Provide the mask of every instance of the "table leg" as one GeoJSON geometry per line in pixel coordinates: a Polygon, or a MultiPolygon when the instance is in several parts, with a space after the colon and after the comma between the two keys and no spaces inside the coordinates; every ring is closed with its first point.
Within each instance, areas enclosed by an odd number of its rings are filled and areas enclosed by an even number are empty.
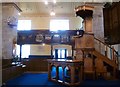
{"type": "Polygon", "coordinates": [[[73,66],[71,66],[71,84],[73,85],[75,81],[74,82],[75,78],[75,67],[73,66]]]}
{"type": "Polygon", "coordinates": [[[51,65],[52,64],[48,63],[48,79],[51,80],[51,65]]]}
{"type": "Polygon", "coordinates": [[[59,78],[59,67],[56,67],[56,80],[60,79],[59,78]]]}

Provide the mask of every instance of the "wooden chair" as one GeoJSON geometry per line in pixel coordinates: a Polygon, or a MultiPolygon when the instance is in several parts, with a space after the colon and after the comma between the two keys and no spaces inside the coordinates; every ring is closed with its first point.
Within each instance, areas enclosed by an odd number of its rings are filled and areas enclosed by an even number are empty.
{"type": "Polygon", "coordinates": [[[88,78],[85,76],[89,74],[90,75],[91,74],[94,80],[95,78],[95,68],[93,63],[93,59],[91,58],[84,58],[84,79],[88,78]]]}
{"type": "Polygon", "coordinates": [[[95,61],[96,73],[96,77],[99,78],[97,77],[102,76],[105,80],[107,77],[107,68],[108,67],[104,66],[103,62],[100,58],[96,58],[95,61]]]}

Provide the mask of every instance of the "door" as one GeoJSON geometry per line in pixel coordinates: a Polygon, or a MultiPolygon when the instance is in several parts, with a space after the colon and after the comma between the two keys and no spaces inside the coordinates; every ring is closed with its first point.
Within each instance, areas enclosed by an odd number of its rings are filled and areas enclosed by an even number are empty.
{"type": "Polygon", "coordinates": [[[66,58],[67,56],[67,49],[55,49],[55,54],[54,55],[56,59],[61,58],[66,58]]]}

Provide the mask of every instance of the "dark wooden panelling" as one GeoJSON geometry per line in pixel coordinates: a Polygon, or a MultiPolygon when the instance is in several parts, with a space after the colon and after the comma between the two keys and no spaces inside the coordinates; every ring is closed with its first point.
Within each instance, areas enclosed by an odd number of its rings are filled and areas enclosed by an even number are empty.
{"type": "Polygon", "coordinates": [[[41,72],[47,72],[48,71],[48,67],[47,58],[30,58],[29,61],[26,61],[22,63],[26,64],[26,71],[30,71],[41,72]]]}
{"type": "Polygon", "coordinates": [[[13,66],[12,63],[12,59],[2,59],[2,83],[3,83],[10,79],[22,74],[24,72],[24,68],[20,66],[13,66]]]}
{"type": "Polygon", "coordinates": [[[103,9],[104,21],[104,31],[105,37],[108,38],[104,41],[107,41],[105,42],[112,45],[115,44],[120,44],[120,37],[119,39],[120,35],[119,33],[120,31],[119,27],[120,29],[120,2],[115,2],[117,3],[113,3],[112,6],[108,7],[103,9]]]}
{"type": "Polygon", "coordinates": [[[22,74],[24,71],[23,67],[19,66],[11,66],[13,67],[9,67],[2,69],[2,83],[3,83],[10,79],[22,74]]]}
{"type": "Polygon", "coordinates": [[[119,26],[119,31],[117,32],[120,32],[120,4],[118,4],[118,9],[117,7],[118,11],[118,19],[119,25],[118,28],[119,26]]]}
{"type": "Polygon", "coordinates": [[[11,66],[12,60],[13,59],[2,59],[2,69],[6,68],[11,66]]]}
{"type": "Polygon", "coordinates": [[[105,31],[104,29],[105,35],[105,37],[109,36],[109,29],[110,25],[109,20],[109,14],[108,13],[109,9],[105,8],[107,9],[104,8],[103,10],[104,20],[104,25],[105,31]]]}
{"type": "Polygon", "coordinates": [[[50,44],[66,44],[73,45],[74,43],[74,39],[71,39],[78,34],[76,33],[79,32],[79,36],[81,36],[85,33],[84,32],[83,30],[72,30],[60,31],[54,32],[56,31],[52,32],[54,31],[44,30],[32,30],[28,31],[18,31],[17,42],[17,44],[43,44],[41,43],[50,44]]]}

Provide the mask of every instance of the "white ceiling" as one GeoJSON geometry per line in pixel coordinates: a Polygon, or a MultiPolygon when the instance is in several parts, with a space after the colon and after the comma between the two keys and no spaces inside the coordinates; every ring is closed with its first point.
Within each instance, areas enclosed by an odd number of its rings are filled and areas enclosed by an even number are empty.
{"type": "MultiPolygon", "coordinates": [[[[45,3],[43,2],[20,2],[18,5],[21,9],[22,10],[21,15],[25,15],[23,16],[28,15],[26,16],[30,15],[34,15],[35,17],[35,15],[44,16],[49,16],[51,10],[54,10],[57,16],[58,15],[64,15],[75,16],[75,10],[74,12],[75,7],[79,6],[84,5],[84,2],[58,2],[55,4],[51,2],[50,1],[48,5],[43,4],[45,3]]],[[[103,5],[103,3],[99,2],[101,3],[87,3],[85,4],[94,5],[95,7],[95,5],[99,6],[97,5],[103,5]]]]}

